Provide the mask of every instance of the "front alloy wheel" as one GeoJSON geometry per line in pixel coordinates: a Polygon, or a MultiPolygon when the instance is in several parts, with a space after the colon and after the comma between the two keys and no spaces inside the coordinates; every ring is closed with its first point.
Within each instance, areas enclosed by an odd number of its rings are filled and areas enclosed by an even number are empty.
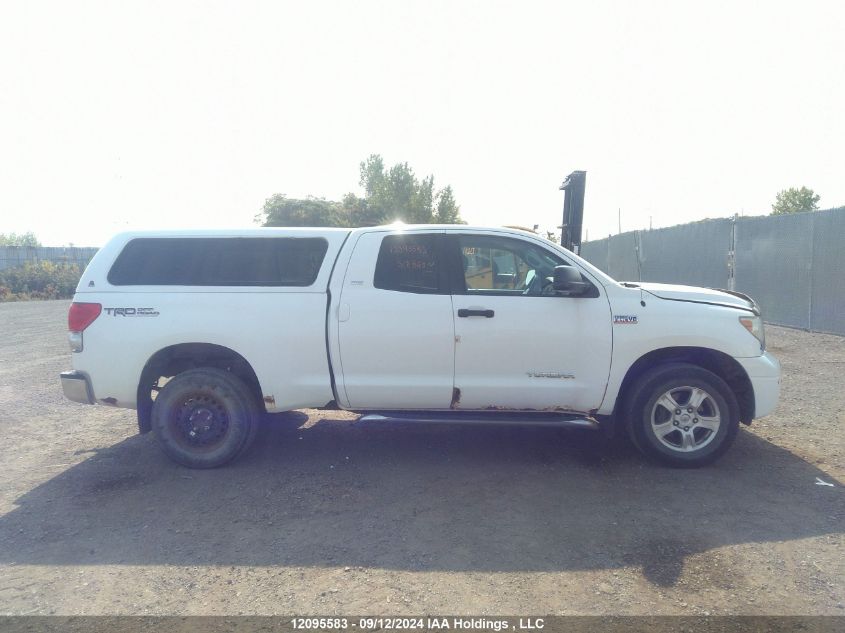
{"type": "Polygon", "coordinates": [[[702,388],[685,385],[665,392],[656,400],[651,413],[651,428],[655,436],[662,445],[672,450],[687,452],[699,450],[705,447],[716,438],[721,422],[720,408],[713,396],[702,388]]]}
{"type": "Polygon", "coordinates": [[[736,437],[739,424],[739,406],[735,395],[729,386],[717,375],[703,368],[688,363],[669,363],[646,372],[632,387],[627,398],[629,434],[637,447],[645,454],[669,465],[684,467],[696,467],[712,462],[727,450],[736,437]]]}

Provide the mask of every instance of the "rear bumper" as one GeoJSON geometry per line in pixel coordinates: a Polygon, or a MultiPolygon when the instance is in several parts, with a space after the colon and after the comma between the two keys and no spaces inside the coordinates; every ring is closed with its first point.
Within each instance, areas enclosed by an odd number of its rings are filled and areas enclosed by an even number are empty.
{"type": "Polygon", "coordinates": [[[72,401],[85,404],[94,404],[95,402],[89,378],[84,374],[78,371],[66,371],[61,373],[60,377],[63,391],[66,398],[72,401]]]}
{"type": "Polygon", "coordinates": [[[761,418],[773,412],[778,404],[781,384],[781,367],[779,361],[767,352],[758,357],[736,359],[743,367],[748,375],[754,391],[755,403],[755,418],[761,418]]]}

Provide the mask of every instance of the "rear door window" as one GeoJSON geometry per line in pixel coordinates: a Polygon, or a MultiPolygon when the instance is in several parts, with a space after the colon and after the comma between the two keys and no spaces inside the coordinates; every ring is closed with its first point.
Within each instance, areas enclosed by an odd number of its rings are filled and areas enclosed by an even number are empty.
{"type": "Polygon", "coordinates": [[[449,294],[443,291],[444,284],[440,253],[441,236],[436,234],[413,234],[389,235],[382,240],[375,270],[374,283],[375,288],[404,292],[436,294],[449,294]]]}

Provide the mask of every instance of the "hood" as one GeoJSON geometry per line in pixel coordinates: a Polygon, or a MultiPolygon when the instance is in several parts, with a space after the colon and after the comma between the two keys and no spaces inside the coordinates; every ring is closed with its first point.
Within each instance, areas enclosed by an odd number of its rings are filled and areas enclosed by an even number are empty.
{"type": "Polygon", "coordinates": [[[738,292],[725,290],[680,285],[652,283],[634,283],[630,284],[639,286],[642,290],[662,299],[731,307],[746,310],[759,315],[759,309],[756,303],[748,296],[738,292]]]}

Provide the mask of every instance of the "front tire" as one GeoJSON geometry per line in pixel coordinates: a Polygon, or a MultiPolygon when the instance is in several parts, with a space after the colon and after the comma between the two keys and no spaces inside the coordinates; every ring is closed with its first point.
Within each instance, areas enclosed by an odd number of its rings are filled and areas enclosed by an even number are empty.
{"type": "Polygon", "coordinates": [[[719,376],[698,366],[684,363],[671,363],[656,368],[643,375],[632,388],[628,402],[628,428],[631,438],[638,449],[648,456],[668,465],[679,467],[697,467],[711,463],[720,457],[734,441],[739,428],[739,407],[733,391],[719,376]]]}
{"type": "Polygon", "coordinates": [[[186,371],[175,376],[159,392],[153,404],[151,419],[154,434],[163,451],[177,463],[192,468],[214,468],[227,463],[246,451],[254,440],[259,418],[259,411],[255,398],[243,381],[229,372],[214,368],[201,368],[186,371]]]}

